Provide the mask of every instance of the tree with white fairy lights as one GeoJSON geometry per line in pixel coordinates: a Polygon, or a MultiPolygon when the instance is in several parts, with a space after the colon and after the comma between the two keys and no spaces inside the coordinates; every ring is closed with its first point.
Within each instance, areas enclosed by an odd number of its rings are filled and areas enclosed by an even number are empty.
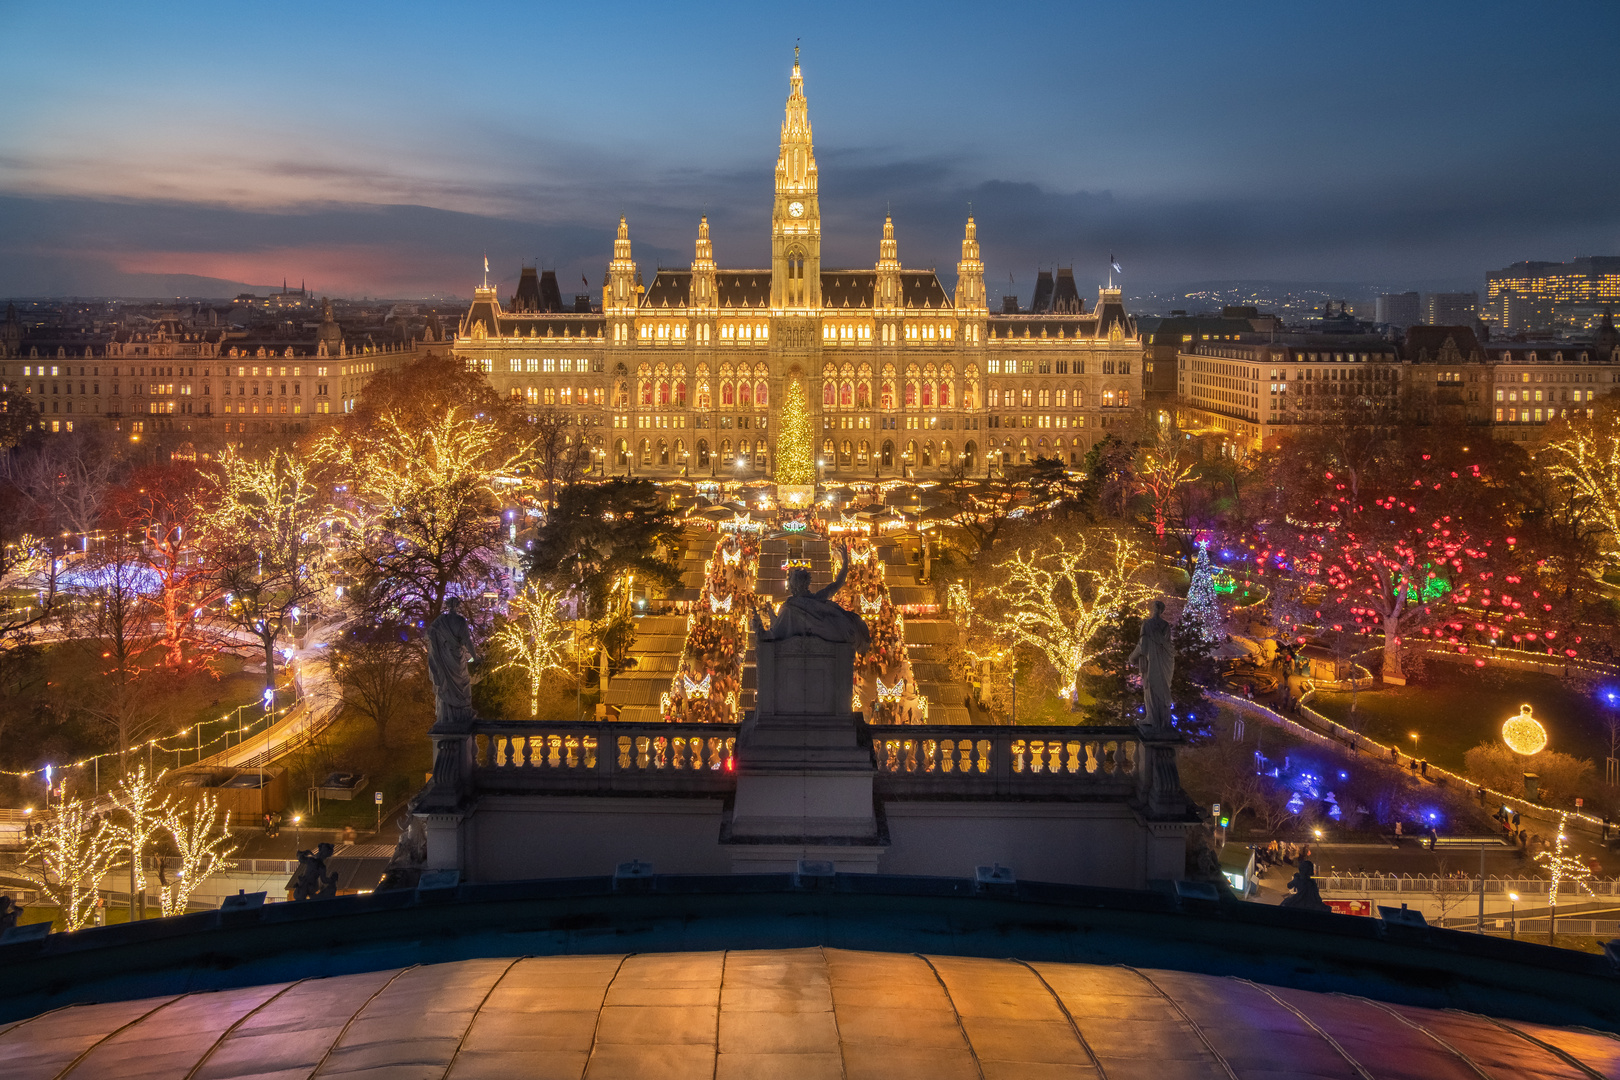
{"type": "Polygon", "coordinates": [[[185,913],[192,895],[210,875],[233,867],[235,863],[229,861],[239,846],[232,840],[227,818],[220,813],[218,795],[208,795],[188,809],[175,809],[164,815],[163,826],[179,854],[180,866],[174,878],[164,883],[160,895],[161,912],[165,916],[185,913]]]}
{"type": "Polygon", "coordinates": [[[1002,638],[1036,649],[1056,669],[1064,695],[1072,704],[1078,700],[1080,672],[1094,657],[1099,633],[1121,610],[1140,606],[1155,594],[1142,577],[1143,553],[1138,546],[1123,536],[1079,533],[1069,540],[1058,538],[1043,547],[1017,551],[996,566],[1000,581],[989,590],[995,624],[1002,638]]]}
{"type": "Polygon", "coordinates": [[[556,593],[531,581],[511,602],[509,615],[494,632],[493,639],[507,658],[495,670],[514,669],[522,671],[529,682],[531,717],[538,717],[541,683],[546,673],[554,670],[564,672],[568,670],[566,662],[571,635],[567,624],[559,615],[556,593]]]}
{"type": "Polygon", "coordinates": [[[39,823],[37,834],[30,840],[19,869],[23,877],[33,885],[47,902],[58,910],[64,929],[72,932],[90,924],[99,898],[99,880],[120,865],[128,847],[118,828],[105,816],[96,812],[90,800],[65,798],[39,823]]]}

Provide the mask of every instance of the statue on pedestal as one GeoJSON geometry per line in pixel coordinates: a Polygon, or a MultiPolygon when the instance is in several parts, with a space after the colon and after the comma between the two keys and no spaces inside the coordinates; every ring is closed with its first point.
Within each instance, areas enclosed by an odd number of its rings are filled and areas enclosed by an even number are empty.
{"type": "Polygon", "coordinates": [[[435,696],[435,717],[438,724],[456,723],[470,718],[472,714],[471,689],[473,682],[468,661],[476,662],[480,660],[472,641],[469,623],[459,612],[460,597],[452,596],[447,599],[445,610],[428,626],[428,669],[435,696]]]}
{"type": "Polygon", "coordinates": [[[840,547],[842,566],[833,582],[824,589],[812,592],[810,588],[811,576],[809,568],[795,567],[788,574],[789,597],[784,601],[767,630],[755,614],[755,629],[759,640],[774,641],[803,636],[839,643],[852,643],[862,651],[870,645],[870,633],[862,616],[831,601],[830,597],[839,592],[847,577],[849,565],[848,547],[840,547]]]}
{"type": "Polygon", "coordinates": [[[1166,604],[1162,600],[1154,602],[1154,614],[1142,623],[1139,642],[1126,661],[1141,672],[1145,709],[1144,726],[1168,729],[1171,722],[1171,687],[1175,663],[1175,654],[1171,639],[1173,627],[1162,615],[1166,604]]]}
{"type": "Polygon", "coordinates": [[[1296,873],[1289,883],[1290,895],[1280,900],[1279,907],[1318,911],[1330,911],[1329,907],[1320,896],[1319,889],[1314,879],[1314,864],[1309,858],[1299,858],[1296,873]]]}

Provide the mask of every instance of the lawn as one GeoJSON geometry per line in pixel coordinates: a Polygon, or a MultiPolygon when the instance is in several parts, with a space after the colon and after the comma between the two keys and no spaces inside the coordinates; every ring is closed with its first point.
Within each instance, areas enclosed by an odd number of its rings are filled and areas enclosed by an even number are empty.
{"type": "Polygon", "coordinates": [[[1620,712],[1604,709],[1596,690],[1549,675],[1430,662],[1426,681],[1404,687],[1383,687],[1358,694],[1353,716],[1350,693],[1319,693],[1313,706],[1330,718],[1356,728],[1368,736],[1450,769],[1461,771],[1464,753],[1480,743],[1499,740],[1503,723],[1526,703],[1549,734],[1548,749],[1592,760],[1597,765],[1600,778],[1609,743],[1606,721],[1620,718],[1620,712]]]}

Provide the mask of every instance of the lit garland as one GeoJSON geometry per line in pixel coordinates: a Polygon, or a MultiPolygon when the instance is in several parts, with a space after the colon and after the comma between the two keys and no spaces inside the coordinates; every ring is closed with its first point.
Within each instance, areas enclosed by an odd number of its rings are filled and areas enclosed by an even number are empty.
{"type": "Polygon", "coordinates": [[[813,434],[805,391],[800,380],[794,378],[789,384],[781,411],[777,440],[775,479],[778,484],[801,487],[814,485],[816,478],[813,434]]]}

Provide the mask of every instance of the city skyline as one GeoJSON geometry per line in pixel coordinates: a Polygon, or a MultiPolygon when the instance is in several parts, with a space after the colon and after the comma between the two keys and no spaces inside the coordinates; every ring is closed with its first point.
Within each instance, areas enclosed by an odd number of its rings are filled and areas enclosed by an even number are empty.
{"type": "Polygon", "coordinates": [[[740,19],[712,9],[693,19],[640,8],[612,27],[569,9],[497,9],[477,22],[428,4],[322,15],[320,24],[284,8],[274,34],[202,9],[175,8],[156,18],[109,8],[68,32],[51,12],[20,12],[13,21],[19,57],[2,79],[17,107],[0,137],[0,291],[12,295],[161,295],[182,274],[261,286],[289,277],[336,295],[469,295],[486,252],[503,290],[533,263],[597,289],[621,212],[648,264],[684,264],[701,214],[710,218],[717,259],[762,266],[779,88],[799,38],[816,115],[829,266],[870,266],[888,209],[907,265],[948,267],[970,203],[980,225],[990,290],[1028,293],[1036,268],[1070,264],[1088,284],[1118,255],[1129,287],[1227,280],[1370,280],[1400,286],[1479,288],[1486,271],[1524,259],[1567,259],[1620,245],[1620,216],[1604,186],[1620,154],[1587,133],[1612,129],[1617,106],[1603,90],[1599,25],[1615,18],[1603,5],[1569,5],[1522,26],[1502,7],[1408,11],[1378,5],[1341,16],[1256,5],[1240,23],[1176,5],[1146,16],[1093,5],[1045,13],[1039,36],[1022,20],[986,23],[974,8],[900,9],[856,17],[850,7],[740,19]],[[1559,80],[1503,80],[1503,69],[1559,63],[1559,80]]]}

